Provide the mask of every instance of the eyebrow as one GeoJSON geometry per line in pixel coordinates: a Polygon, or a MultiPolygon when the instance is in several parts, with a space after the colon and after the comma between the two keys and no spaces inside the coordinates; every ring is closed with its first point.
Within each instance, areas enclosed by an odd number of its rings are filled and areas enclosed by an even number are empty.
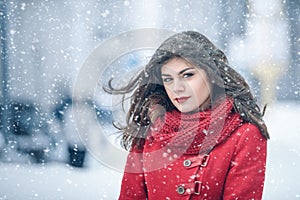
{"type": "MultiPolygon", "coordinates": [[[[186,68],[182,70],[177,74],[180,75],[187,71],[191,69],[196,69],[193,67],[188,67],[190,68],[186,68]]],[[[161,74],[161,76],[170,76],[172,75],[166,74],[161,74]]]]}

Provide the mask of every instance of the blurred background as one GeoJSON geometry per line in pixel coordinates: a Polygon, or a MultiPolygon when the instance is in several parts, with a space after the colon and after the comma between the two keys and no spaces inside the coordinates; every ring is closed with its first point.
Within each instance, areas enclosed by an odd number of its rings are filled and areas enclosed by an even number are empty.
{"type": "MultiPolygon", "coordinates": [[[[122,171],[105,164],[90,152],[103,152],[113,158],[110,137],[115,130],[110,125],[115,116],[113,106],[106,102],[110,97],[99,92],[93,99],[72,96],[77,76],[85,60],[98,45],[111,38],[128,31],[143,28],[167,29],[176,32],[187,30],[194,30],[204,34],[226,53],[231,65],[246,78],[261,105],[269,104],[265,117],[272,138],[269,142],[267,172],[264,199],[300,199],[299,169],[300,163],[300,148],[298,144],[300,140],[300,6],[300,0],[216,0],[210,1],[200,0],[196,1],[180,0],[173,1],[157,0],[148,1],[144,0],[137,1],[123,0],[112,1],[82,0],[0,0],[1,40],[0,86],[0,199],[116,199],[119,191],[122,171]],[[78,135],[72,107],[75,102],[83,109],[89,110],[89,114],[82,116],[81,122],[91,127],[85,132],[89,141],[83,141],[78,135]],[[102,133],[99,134],[99,123],[102,133]]],[[[108,77],[115,77],[118,70],[133,71],[148,61],[150,53],[146,52],[131,53],[115,60],[115,70],[106,72],[108,77]]],[[[119,148],[115,141],[115,148],[119,148]]]]}

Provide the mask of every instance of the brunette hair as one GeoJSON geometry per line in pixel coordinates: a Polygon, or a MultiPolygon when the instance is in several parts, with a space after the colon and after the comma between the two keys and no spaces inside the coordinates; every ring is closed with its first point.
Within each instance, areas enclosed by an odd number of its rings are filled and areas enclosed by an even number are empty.
{"type": "Polygon", "coordinates": [[[140,147],[143,145],[149,126],[157,117],[163,114],[162,109],[155,109],[163,106],[166,112],[176,109],[171,102],[168,97],[162,82],[161,73],[161,67],[171,59],[178,57],[184,59],[188,62],[197,67],[203,69],[206,73],[212,85],[211,96],[211,102],[212,104],[223,95],[233,99],[234,112],[239,113],[244,122],[250,122],[257,126],[260,130],[262,135],[268,140],[269,136],[266,125],[263,119],[265,108],[261,111],[256,100],[252,94],[249,86],[241,75],[228,65],[228,61],[224,53],[219,49],[208,39],[203,35],[197,32],[191,31],[186,31],[174,35],[165,40],[156,51],[145,68],[128,82],[128,84],[121,88],[114,88],[112,85],[112,78],[104,88],[105,91],[112,94],[121,94],[125,95],[132,92],[130,106],[126,119],[126,125],[122,126],[117,124],[114,125],[121,131],[121,138],[122,146],[128,149],[133,145],[140,147]]]}

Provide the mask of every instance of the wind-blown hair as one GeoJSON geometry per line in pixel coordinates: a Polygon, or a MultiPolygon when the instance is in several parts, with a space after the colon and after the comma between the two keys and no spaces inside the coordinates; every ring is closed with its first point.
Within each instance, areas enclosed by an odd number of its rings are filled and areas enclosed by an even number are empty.
{"type": "Polygon", "coordinates": [[[122,134],[122,144],[127,150],[133,145],[140,147],[143,145],[149,126],[156,118],[162,114],[162,109],[154,109],[163,107],[166,112],[176,109],[169,99],[162,82],[161,73],[161,67],[173,58],[179,57],[185,60],[195,66],[205,71],[212,86],[211,95],[211,101],[212,107],[218,98],[222,97],[229,97],[233,99],[234,112],[239,113],[244,122],[250,122],[257,126],[260,130],[262,135],[268,140],[269,136],[266,125],[263,119],[264,109],[261,112],[256,100],[252,94],[249,86],[241,75],[228,65],[228,61],[224,53],[220,50],[202,34],[192,31],[186,31],[174,35],[164,41],[154,54],[143,70],[129,81],[128,84],[121,88],[116,88],[112,87],[112,80],[109,81],[108,85],[104,87],[105,91],[112,94],[127,94],[133,92],[131,97],[130,108],[127,114],[126,122],[126,126],[117,126],[120,130],[122,134]]]}

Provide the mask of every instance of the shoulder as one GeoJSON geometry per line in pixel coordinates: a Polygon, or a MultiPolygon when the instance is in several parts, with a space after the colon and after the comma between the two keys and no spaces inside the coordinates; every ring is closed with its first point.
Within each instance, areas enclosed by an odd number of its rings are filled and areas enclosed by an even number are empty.
{"type": "Polygon", "coordinates": [[[261,134],[261,132],[258,127],[253,124],[249,123],[243,123],[241,126],[236,129],[232,135],[231,139],[235,141],[237,150],[241,149],[256,148],[259,146],[266,146],[266,142],[267,142],[266,138],[261,134]]]}
{"type": "Polygon", "coordinates": [[[261,132],[257,126],[251,123],[244,123],[236,129],[234,133],[236,136],[245,137],[251,137],[249,136],[254,137],[263,138],[262,134],[261,133],[261,132]]]}

